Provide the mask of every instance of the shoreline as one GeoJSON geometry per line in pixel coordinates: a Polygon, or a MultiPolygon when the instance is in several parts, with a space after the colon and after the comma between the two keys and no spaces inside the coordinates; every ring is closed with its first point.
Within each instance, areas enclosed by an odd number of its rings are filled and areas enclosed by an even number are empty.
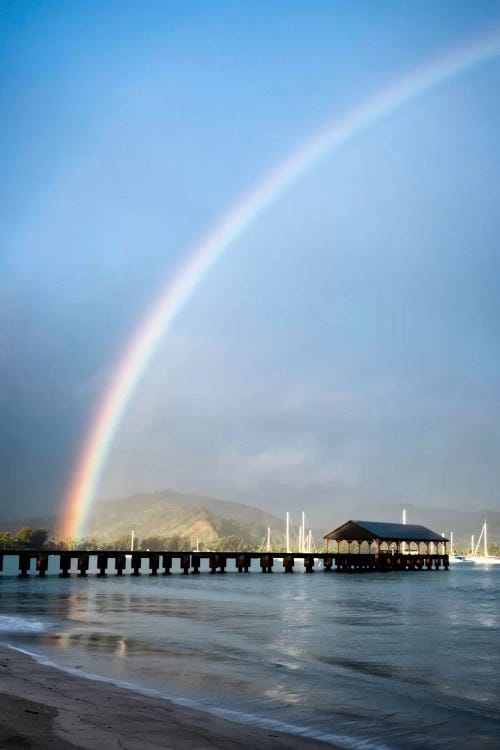
{"type": "Polygon", "coordinates": [[[31,750],[45,750],[56,747],[60,750],[70,750],[77,748],[108,750],[152,750],[156,748],[168,748],[172,750],[204,750],[209,748],[223,750],[315,750],[328,747],[341,750],[340,746],[318,740],[221,718],[205,711],[179,705],[167,699],[152,696],[102,680],[95,680],[40,663],[34,657],[6,645],[0,645],[0,692],[3,711],[0,720],[0,748],[31,750]]]}

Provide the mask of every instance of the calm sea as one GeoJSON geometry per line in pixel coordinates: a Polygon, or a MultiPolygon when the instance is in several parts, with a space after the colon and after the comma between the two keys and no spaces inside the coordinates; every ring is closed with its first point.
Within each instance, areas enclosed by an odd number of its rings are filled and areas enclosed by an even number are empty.
{"type": "Polygon", "coordinates": [[[253,722],[340,743],[349,748],[463,749],[490,750],[500,748],[500,718],[499,567],[487,569],[467,564],[455,565],[450,571],[378,574],[283,574],[263,575],[259,573],[191,576],[79,578],[59,579],[57,575],[23,580],[7,573],[15,571],[12,559],[0,579],[0,640],[81,674],[98,676],[156,693],[245,723],[253,722]]]}

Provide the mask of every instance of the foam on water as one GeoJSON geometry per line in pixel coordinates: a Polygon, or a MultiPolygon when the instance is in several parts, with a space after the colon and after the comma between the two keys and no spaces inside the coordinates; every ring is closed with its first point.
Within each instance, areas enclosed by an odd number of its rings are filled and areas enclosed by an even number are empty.
{"type": "Polygon", "coordinates": [[[0,632],[5,633],[40,633],[47,629],[47,625],[40,621],[29,618],[19,617],[20,616],[0,615],[0,632]]]}
{"type": "Polygon", "coordinates": [[[257,716],[249,713],[207,705],[192,699],[166,694],[159,690],[143,687],[127,681],[114,679],[93,673],[84,672],[77,668],[60,665],[44,655],[26,650],[8,643],[0,643],[0,645],[33,658],[36,662],[44,666],[50,667],[71,675],[133,691],[146,696],[168,701],[176,705],[204,712],[235,723],[259,727],[316,740],[326,744],[339,745],[349,750],[391,750],[388,746],[372,740],[367,740],[351,737],[344,734],[326,733],[311,728],[257,716]]]}

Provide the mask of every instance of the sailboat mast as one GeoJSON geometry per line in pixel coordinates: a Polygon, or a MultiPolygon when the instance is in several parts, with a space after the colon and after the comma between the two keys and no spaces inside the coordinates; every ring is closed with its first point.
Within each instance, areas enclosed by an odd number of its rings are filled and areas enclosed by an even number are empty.
{"type": "Polygon", "coordinates": [[[286,512],[286,552],[290,554],[290,516],[289,512],[286,512]]]}
{"type": "Polygon", "coordinates": [[[134,547],[135,533],[133,529],[131,532],[131,551],[134,551],[134,547]]]}
{"type": "Polygon", "coordinates": [[[484,555],[485,559],[488,555],[487,550],[487,527],[486,520],[485,520],[483,529],[484,531],[484,555]]]}
{"type": "Polygon", "coordinates": [[[471,537],[471,555],[474,555],[474,534],[472,534],[471,537]]]}
{"type": "MultiPolygon", "coordinates": [[[[407,516],[406,515],[406,509],[404,508],[402,512],[402,521],[403,525],[406,525],[407,516]]],[[[402,542],[401,546],[401,550],[402,554],[406,554],[406,543],[402,542]]]]}
{"type": "Polygon", "coordinates": [[[269,552],[271,551],[271,530],[269,526],[267,529],[267,547],[266,551],[269,552]]]}
{"type": "Polygon", "coordinates": [[[481,542],[484,537],[485,531],[485,524],[483,524],[480,535],[476,544],[474,555],[478,555],[481,542]]]}
{"type": "Polygon", "coordinates": [[[306,543],[305,538],[306,534],[305,529],[305,513],[306,512],[302,511],[302,515],[301,536],[301,551],[305,551],[305,547],[306,543]]]}

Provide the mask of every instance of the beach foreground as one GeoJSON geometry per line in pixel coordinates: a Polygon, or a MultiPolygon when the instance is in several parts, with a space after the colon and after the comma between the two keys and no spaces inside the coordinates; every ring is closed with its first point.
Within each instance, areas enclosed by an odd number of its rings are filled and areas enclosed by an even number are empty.
{"type": "Polygon", "coordinates": [[[0,748],[32,750],[83,748],[146,750],[154,748],[201,750],[217,748],[230,750],[267,749],[311,750],[325,747],[324,743],[256,727],[234,723],[193,709],[180,706],[103,682],[97,682],[77,677],[38,663],[29,656],[0,646],[0,748]]]}

